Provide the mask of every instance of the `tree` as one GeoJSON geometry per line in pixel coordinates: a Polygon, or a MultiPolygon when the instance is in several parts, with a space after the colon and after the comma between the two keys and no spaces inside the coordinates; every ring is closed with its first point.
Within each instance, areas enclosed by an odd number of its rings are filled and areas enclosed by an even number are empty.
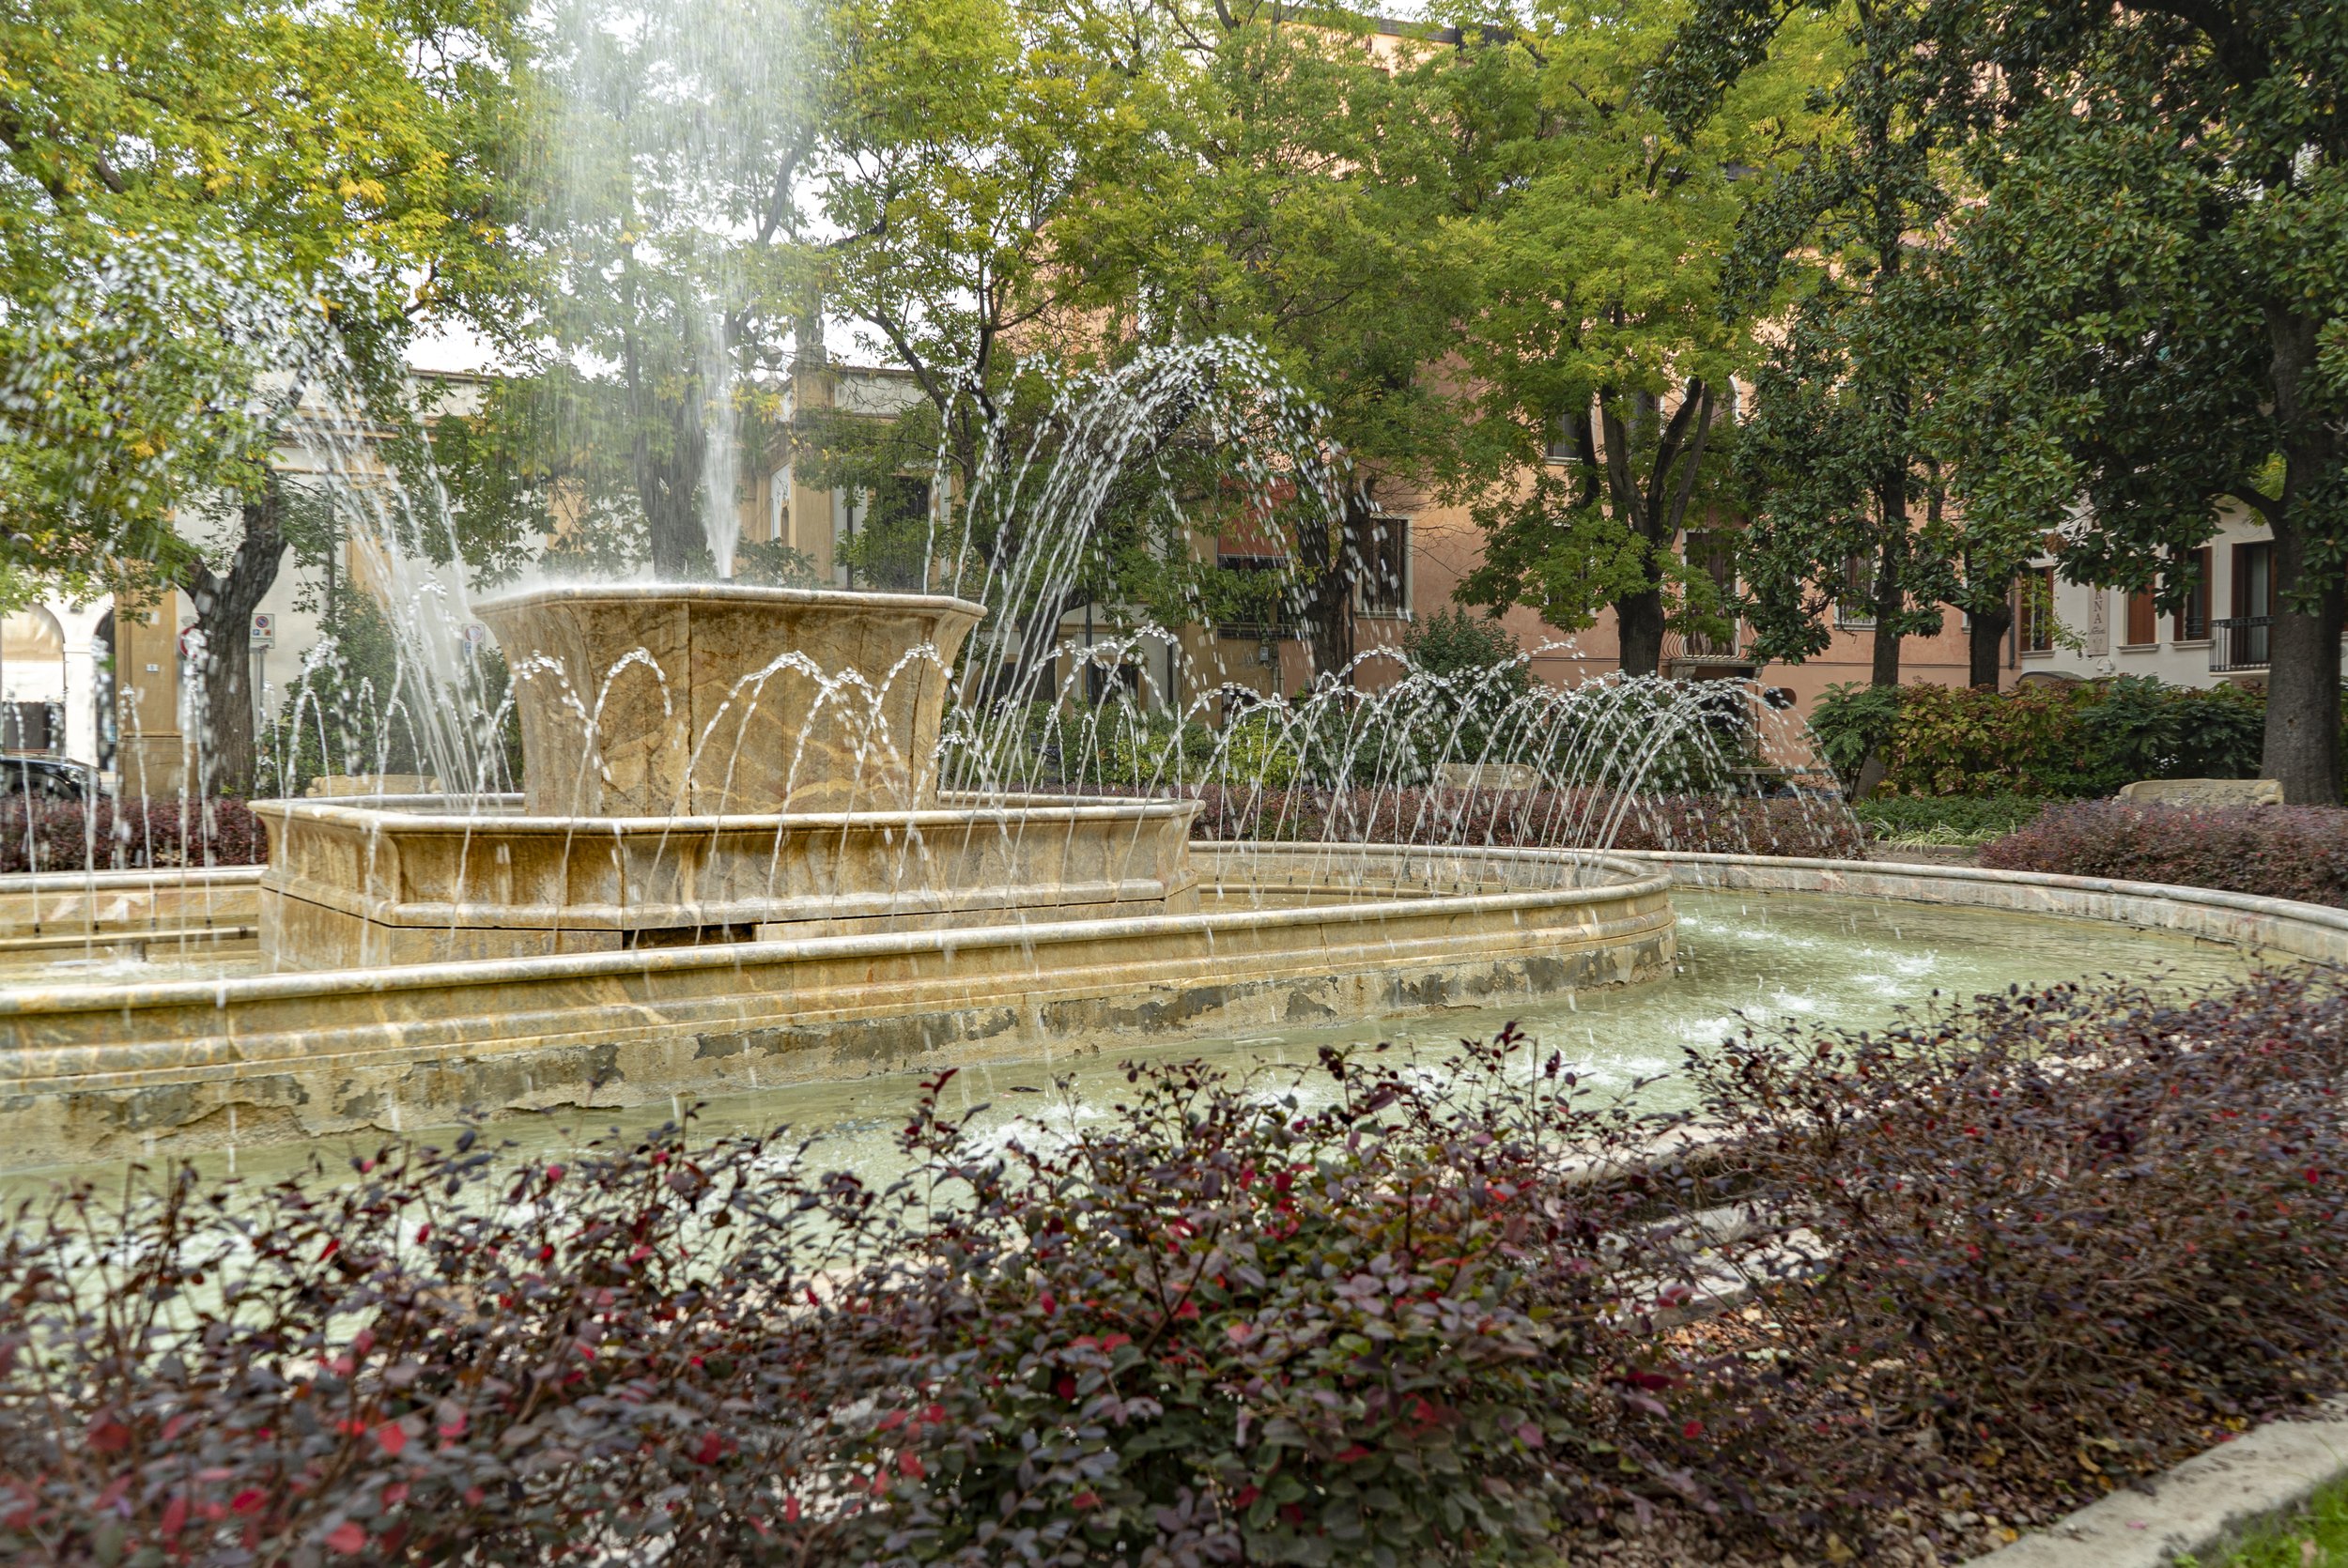
{"type": "MultiPolygon", "coordinates": [[[[1898,684],[1903,639],[1939,629],[1943,603],[1970,615],[1971,681],[1994,686],[2011,583],[2036,543],[2000,524],[2003,515],[1952,506],[1963,420],[1954,416],[1968,331],[1963,296],[1950,282],[1947,251],[1957,200],[1938,122],[1917,111],[1923,90],[1917,64],[1920,9],[1900,0],[1862,0],[1829,12],[1846,27],[1846,57],[1823,100],[1828,111],[1797,165],[1779,174],[1741,221],[1737,252],[1724,275],[1724,310],[1750,309],[1795,275],[1808,278],[1771,331],[1738,468],[1752,507],[1744,559],[1760,655],[1799,661],[1826,649],[1834,613],[1872,624],[1871,682],[1881,688],[1898,684]]],[[[1795,11],[1736,0],[1705,0],[1675,38],[1657,90],[1679,124],[1715,114],[1728,86],[1769,61],[1795,11]]],[[[1877,756],[1861,785],[1881,774],[1877,756]]]]}
{"type": "Polygon", "coordinates": [[[1676,7],[1593,8],[1568,2],[1539,5],[1523,23],[1462,15],[1463,46],[1444,77],[1463,157],[1459,179],[1475,266],[1460,345],[1475,416],[1447,475],[1488,535],[1485,560],[1465,584],[1468,596],[1495,607],[1524,603],[1562,630],[1578,630],[1613,609],[1626,671],[1656,673],[1667,627],[1724,631],[1723,603],[1709,572],[1691,568],[1675,548],[1689,520],[1712,511],[1736,376],[1751,362],[1750,326],[1762,298],[1721,309],[1721,269],[1755,175],[1784,157],[1809,119],[1801,90],[1818,67],[1793,53],[1739,85],[1731,108],[1676,128],[1647,96],[1649,78],[1670,38],[1676,7]]]}
{"type": "Polygon", "coordinates": [[[2189,553],[2212,535],[2220,508],[2238,504],[2273,530],[2275,595],[2263,766],[2294,803],[2340,801],[2340,652],[2348,566],[2348,119],[2339,98],[2348,76],[2348,11],[2327,0],[1931,0],[1923,33],[1939,66],[1932,107],[1952,135],[1961,134],[1986,200],[1964,226],[1966,281],[1981,299],[1984,402],[2011,432],[1986,482],[2045,529],[2063,529],[2065,573],[2088,581],[2151,587],[2172,607],[2190,591],[2189,553]]]}
{"type": "Polygon", "coordinates": [[[402,347],[415,321],[450,308],[481,281],[495,204],[488,168],[501,120],[502,66],[512,21],[497,0],[306,7],[275,0],[170,8],[109,0],[60,0],[0,14],[0,319],[12,395],[0,399],[0,491],[9,563],[88,591],[118,590],[126,612],[157,586],[187,592],[201,637],[202,787],[240,792],[255,770],[247,627],[284,560],[289,498],[275,448],[316,394],[395,402],[402,347]]]}
{"type": "Polygon", "coordinates": [[[1321,677],[1346,671],[1353,654],[1352,596],[1375,573],[1389,513],[1408,506],[1458,438],[1458,406],[1439,370],[1452,342],[1464,273],[1450,222],[1459,215],[1452,126],[1438,84],[1452,51],[1436,33],[1379,35],[1343,13],[1300,14],[1284,6],[1170,6],[1172,51],[1165,138],[1182,153],[1125,182],[1087,238],[1136,280],[1122,324],[1137,343],[1235,337],[1255,343],[1316,417],[1319,434],[1348,455],[1352,471],[1336,508],[1299,504],[1255,531],[1279,537],[1293,564],[1290,601],[1321,677]]]}

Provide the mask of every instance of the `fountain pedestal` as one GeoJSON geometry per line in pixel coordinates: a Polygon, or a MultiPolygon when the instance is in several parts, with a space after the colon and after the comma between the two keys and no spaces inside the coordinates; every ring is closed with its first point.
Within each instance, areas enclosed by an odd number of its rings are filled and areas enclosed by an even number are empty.
{"type": "Polygon", "coordinates": [[[526,767],[523,800],[258,803],[273,849],[260,889],[262,947],[278,969],[337,969],[1079,918],[1188,913],[1198,905],[1186,843],[1196,802],[939,799],[935,786],[937,737],[951,661],[982,608],[950,598],[710,586],[680,590],[586,585],[536,592],[480,607],[513,666],[526,767]]]}

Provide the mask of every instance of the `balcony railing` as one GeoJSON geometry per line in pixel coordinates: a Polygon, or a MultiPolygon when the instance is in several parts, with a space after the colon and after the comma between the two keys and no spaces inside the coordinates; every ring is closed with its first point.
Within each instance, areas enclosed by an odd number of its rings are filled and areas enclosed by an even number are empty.
{"type": "Polygon", "coordinates": [[[2268,669],[2271,661],[2270,643],[2274,616],[2265,615],[2219,618],[2211,623],[2211,671],[2231,672],[2268,669]]]}
{"type": "Polygon", "coordinates": [[[1661,661],[1664,669],[1683,668],[1745,667],[1754,662],[1750,652],[1750,633],[1739,625],[1726,638],[1708,637],[1698,633],[1667,632],[1664,637],[1661,661]]]}

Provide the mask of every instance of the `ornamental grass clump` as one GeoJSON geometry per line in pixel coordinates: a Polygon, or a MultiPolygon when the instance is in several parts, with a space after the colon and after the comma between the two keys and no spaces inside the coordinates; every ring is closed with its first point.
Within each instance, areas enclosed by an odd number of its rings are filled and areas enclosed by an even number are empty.
{"type": "Polygon", "coordinates": [[[2112,801],[2084,802],[2050,808],[2036,822],[1985,846],[1978,857],[1984,867],[2187,885],[2348,907],[2348,810],[2326,807],[2243,807],[2210,808],[2112,801]]]}

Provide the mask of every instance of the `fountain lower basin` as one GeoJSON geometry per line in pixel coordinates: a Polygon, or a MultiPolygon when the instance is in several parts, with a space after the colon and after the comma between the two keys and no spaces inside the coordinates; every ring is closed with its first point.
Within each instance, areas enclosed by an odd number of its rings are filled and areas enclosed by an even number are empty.
{"type": "Polygon", "coordinates": [[[1192,800],[950,795],[936,788],[945,678],[981,607],[956,599],[743,588],[571,585],[481,607],[512,664],[525,759],[523,799],[301,801],[255,805],[271,834],[270,866],[240,883],[270,975],[0,991],[0,1163],[52,1163],[116,1154],[279,1142],[517,1110],[632,1103],[1144,1037],[1161,1038],[1338,1021],[1644,979],[1663,973],[1676,948],[1667,874],[1599,856],[1343,846],[1194,848],[1192,800]]]}
{"type": "Polygon", "coordinates": [[[0,992],[0,1163],[17,1168],[124,1155],[280,1143],[500,1112],[641,1104],[877,1071],[1030,1057],[1064,1050],[1401,1014],[1645,980],[1667,972],[1676,946],[1666,869],[1567,852],[1435,852],[1371,846],[1319,846],[1290,851],[1199,845],[1195,912],[793,937],[717,945],[162,982],[25,986],[0,992]]]}

